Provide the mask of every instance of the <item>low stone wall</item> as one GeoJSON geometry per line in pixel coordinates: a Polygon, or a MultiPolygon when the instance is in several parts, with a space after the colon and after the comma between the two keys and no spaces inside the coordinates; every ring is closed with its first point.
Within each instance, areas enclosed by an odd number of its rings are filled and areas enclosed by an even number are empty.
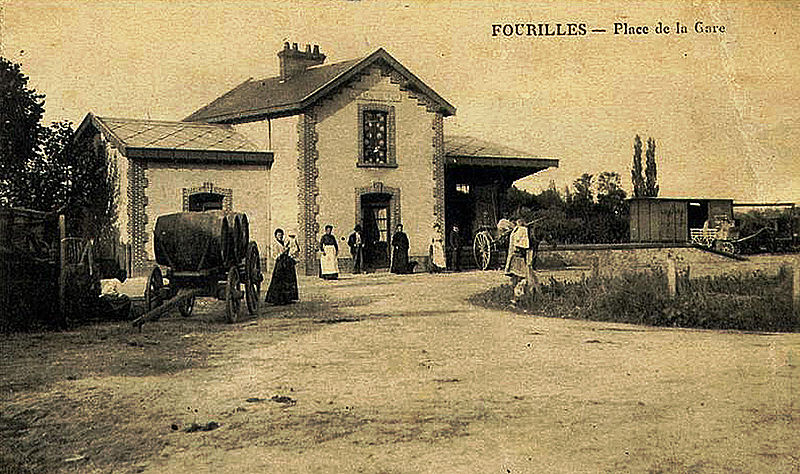
{"type": "Polygon", "coordinates": [[[670,258],[674,259],[681,264],[731,263],[736,261],[723,256],[695,248],[681,245],[675,246],[647,246],[627,244],[603,245],[568,246],[558,248],[548,247],[540,247],[537,268],[544,269],[583,266],[591,267],[596,262],[602,269],[615,268],[630,268],[663,267],[670,258]]]}

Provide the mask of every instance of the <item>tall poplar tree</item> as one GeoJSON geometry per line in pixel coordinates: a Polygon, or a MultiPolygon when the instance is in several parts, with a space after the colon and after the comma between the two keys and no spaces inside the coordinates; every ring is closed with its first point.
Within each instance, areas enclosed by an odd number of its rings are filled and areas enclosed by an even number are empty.
{"type": "Polygon", "coordinates": [[[642,142],[640,137],[637,133],[634,140],[634,149],[633,162],[631,172],[631,176],[633,187],[633,197],[641,197],[646,196],[646,188],[643,174],[642,157],[642,142]]]}
{"type": "Polygon", "coordinates": [[[655,151],[656,147],[655,140],[650,136],[647,141],[646,159],[645,178],[645,196],[650,197],[658,197],[659,187],[657,181],[657,169],[655,157],[655,151]]]}

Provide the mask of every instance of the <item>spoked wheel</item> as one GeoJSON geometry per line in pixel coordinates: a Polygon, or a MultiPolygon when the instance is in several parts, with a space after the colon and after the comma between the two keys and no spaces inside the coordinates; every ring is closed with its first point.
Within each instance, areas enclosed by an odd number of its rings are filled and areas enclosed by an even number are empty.
{"type": "Polygon", "coordinates": [[[148,312],[162,304],[163,302],[162,290],[164,286],[164,282],[162,273],[159,267],[155,266],[153,269],[148,279],[146,288],[145,289],[145,301],[146,311],[148,312]]]}
{"type": "Polygon", "coordinates": [[[245,266],[245,293],[248,312],[252,315],[256,314],[259,308],[261,283],[263,279],[261,271],[261,263],[258,248],[256,242],[250,242],[247,248],[245,266]]]}
{"type": "Polygon", "coordinates": [[[241,308],[241,300],[243,296],[240,286],[241,282],[239,275],[239,272],[236,266],[230,268],[227,277],[227,283],[225,293],[226,318],[229,323],[234,323],[238,321],[241,308]]]}
{"type": "Polygon", "coordinates": [[[473,254],[477,265],[480,270],[486,270],[491,266],[492,254],[491,252],[492,248],[491,237],[487,231],[480,231],[475,236],[473,244],[473,254]]]}
{"type": "Polygon", "coordinates": [[[720,242],[719,249],[724,252],[726,252],[730,254],[734,254],[736,253],[736,249],[735,245],[731,242],[726,241],[724,242],[720,242]]]}
{"type": "Polygon", "coordinates": [[[195,301],[195,297],[193,296],[188,298],[178,305],[178,309],[182,317],[187,317],[191,316],[194,307],[195,301]]]}

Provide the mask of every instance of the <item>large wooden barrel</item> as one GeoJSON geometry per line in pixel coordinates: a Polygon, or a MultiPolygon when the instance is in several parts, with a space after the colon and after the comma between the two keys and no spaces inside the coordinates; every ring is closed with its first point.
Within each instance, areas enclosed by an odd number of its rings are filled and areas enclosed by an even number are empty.
{"type": "Polygon", "coordinates": [[[242,214],[216,210],[201,212],[184,212],[159,216],[156,223],[154,234],[154,249],[157,263],[171,268],[177,271],[197,271],[218,268],[226,268],[240,261],[237,250],[242,236],[242,214]]]}

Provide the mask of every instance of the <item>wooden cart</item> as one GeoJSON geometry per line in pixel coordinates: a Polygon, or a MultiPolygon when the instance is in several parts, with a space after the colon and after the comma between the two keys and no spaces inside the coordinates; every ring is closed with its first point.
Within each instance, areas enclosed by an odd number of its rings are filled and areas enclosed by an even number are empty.
{"type": "Polygon", "coordinates": [[[243,298],[250,314],[256,314],[259,306],[261,283],[263,279],[260,256],[257,244],[249,239],[249,225],[246,215],[221,211],[187,212],[159,216],[154,233],[154,244],[157,264],[167,268],[166,278],[170,283],[166,283],[160,266],[154,267],[147,281],[145,292],[145,313],[132,323],[140,328],[147,321],[154,320],[172,309],[176,309],[185,317],[191,316],[196,297],[214,297],[225,301],[225,313],[227,321],[232,323],[238,321],[243,298]]]}
{"type": "MultiPolygon", "coordinates": [[[[509,243],[509,239],[514,227],[512,222],[502,218],[498,223],[496,227],[483,227],[476,233],[473,242],[473,255],[478,269],[485,270],[502,266],[506,261],[509,243]]],[[[536,219],[524,225],[529,229],[529,235],[532,236],[531,229],[543,219],[536,219]]],[[[533,248],[538,251],[539,241],[532,238],[530,243],[533,248]]]]}

